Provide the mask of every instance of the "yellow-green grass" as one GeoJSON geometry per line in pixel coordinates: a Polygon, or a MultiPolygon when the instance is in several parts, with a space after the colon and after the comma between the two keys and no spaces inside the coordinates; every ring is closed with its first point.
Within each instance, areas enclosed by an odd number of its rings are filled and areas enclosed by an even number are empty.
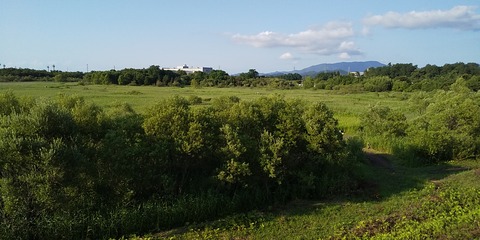
{"type": "Polygon", "coordinates": [[[203,99],[203,105],[208,105],[211,99],[223,96],[236,96],[244,100],[249,100],[274,94],[280,94],[288,98],[293,98],[302,99],[308,102],[323,102],[329,106],[334,112],[336,117],[339,121],[339,127],[348,132],[354,131],[360,125],[359,116],[367,110],[370,106],[377,104],[388,106],[394,109],[399,109],[405,112],[407,111],[407,105],[405,100],[408,99],[408,95],[401,93],[356,93],[348,94],[327,90],[314,90],[296,89],[284,90],[265,88],[216,88],[210,87],[198,88],[186,87],[182,88],[176,87],[132,86],[104,85],[83,85],[76,83],[30,82],[15,82],[11,83],[0,83],[0,93],[11,90],[17,97],[52,98],[60,94],[73,95],[81,96],[105,108],[109,108],[117,103],[129,103],[138,113],[143,113],[160,100],[177,95],[186,97],[193,96],[197,96],[203,99]]]}

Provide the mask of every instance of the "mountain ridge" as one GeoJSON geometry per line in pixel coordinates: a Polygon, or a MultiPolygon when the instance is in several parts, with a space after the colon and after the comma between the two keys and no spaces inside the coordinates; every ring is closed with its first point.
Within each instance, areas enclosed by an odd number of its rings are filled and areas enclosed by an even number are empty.
{"type": "Polygon", "coordinates": [[[297,73],[303,76],[312,76],[316,75],[321,72],[331,72],[338,71],[342,74],[346,74],[349,72],[363,72],[367,69],[373,67],[381,67],[386,65],[377,61],[355,61],[351,62],[345,62],[327,63],[323,63],[315,65],[310,66],[300,70],[286,71],[279,71],[268,73],[260,74],[266,76],[275,76],[292,73],[297,73]]]}

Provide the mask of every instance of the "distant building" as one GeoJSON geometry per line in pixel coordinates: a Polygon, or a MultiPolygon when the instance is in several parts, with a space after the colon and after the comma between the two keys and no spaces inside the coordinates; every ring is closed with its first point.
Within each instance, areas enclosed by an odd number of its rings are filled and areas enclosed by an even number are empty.
{"type": "Polygon", "coordinates": [[[175,67],[177,68],[164,68],[164,70],[174,71],[178,71],[180,70],[186,72],[187,74],[191,74],[195,72],[201,72],[208,73],[212,71],[214,69],[210,67],[202,67],[190,68],[188,65],[184,64],[186,65],[175,67]]]}
{"type": "Polygon", "coordinates": [[[364,72],[349,72],[349,75],[356,76],[354,77],[359,77],[364,75],[364,72]]]}

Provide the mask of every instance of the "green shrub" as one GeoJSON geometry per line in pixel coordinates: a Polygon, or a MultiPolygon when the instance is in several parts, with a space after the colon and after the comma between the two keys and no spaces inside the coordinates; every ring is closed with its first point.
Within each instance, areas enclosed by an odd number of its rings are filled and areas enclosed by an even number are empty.
{"type": "Polygon", "coordinates": [[[480,108],[478,96],[465,87],[464,81],[460,79],[456,84],[452,85],[452,91],[440,91],[435,94],[431,102],[427,106],[425,112],[412,122],[409,132],[411,143],[419,149],[422,156],[434,162],[456,159],[474,158],[480,154],[480,108]]]}
{"type": "Polygon", "coordinates": [[[364,84],[364,88],[366,91],[375,92],[391,91],[393,86],[393,82],[389,77],[385,76],[377,76],[373,77],[370,77],[365,80],[364,84]]]}
{"type": "Polygon", "coordinates": [[[406,135],[407,124],[406,117],[401,113],[397,111],[393,110],[388,107],[378,106],[372,106],[361,118],[361,128],[363,135],[369,137],[378,136],[382,136],[386,138],[391,138],[402,137],[406,135]]]}
{"type": "Polygon", "coordinates": [[[320,197],[348,190],[354,183],[352,166],[358,161],[361,150],[358,142],[345,142],[331,111],[322,103],[308,104],[298,100],[287,100],[280,94],[251,101],[241,101],[236,97],[228,97],[213,101],[211,106],[193,109],[189,100],[178,96],[159,102],[143,116],[135,113],[128,104],[118,104],[107,112],[80,97],[60,95],[56,99],[25,103],[8,94],[2,98],[6,107],[0,117],[0,230],[3,236],[31,239],[82,238],[106,238],[158,230],[183,225],[188,222],[208,220],[229,213],[252,209],[298,197],[320,197]]]}
{"type": "Polygon", "coordinates": [[[12,91],[8,91],[0,95],[0,116],[3,115],[9,115],[13,113],[19,113],[21,109],[21,105],[19,100],[17,98],[13,93],[12,91]]]}
{"type": "Polygon", "coordinates": [[[198,96],[192,96],[194,95],[188,97],[188,99],[189,103],[193,105],[201,104],[202,102],[202,98],[198,96]]]}
{"type": "Polygon", "coordinates": [[[394,82],[393,80],[392,91],[396,91],[401,92],[407,91],[407,90],[410,85],[408,82],[404,81],[395,80],[394,82]]]}

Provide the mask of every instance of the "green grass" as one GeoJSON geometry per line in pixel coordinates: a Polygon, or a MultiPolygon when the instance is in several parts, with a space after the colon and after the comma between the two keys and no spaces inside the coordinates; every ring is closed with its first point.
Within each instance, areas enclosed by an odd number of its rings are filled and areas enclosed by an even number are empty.
{"type": "Polygon", "coordinates": [[[204,105],[208,105],[211,99],[223,96],[236,96],[244,100],[249,100],[273,94],[281,94],[288,98],[295,98],[302,99],[309,102],[325,102],[334,112],[336,117],[339,121],[339,127],[348,132],[354,132],[356,128],[360,125],[359,116],[363,113],[372,105],[379,104],[406,111],[407,104],[406,103],[407,95],[403,93],[358,93],[348,94],[327,90],[307,90],[301,89],[283,90],[264,88],[195,88],[187,87],[183,88],[171,87],[137,86],[99,85],[82,85],[75,83],[33,82],[10,82],[8,83],[0,83],[0,94],[11,89],[16,96],[22,97],[23,96],[37,98],[51,98],[61,94],[82,96],[86,99],[106,108],[114,106],[118,103],[129,103],[138,113],[143,113],[160,100],[177,95],[186,97],[193,96],[197,96],[201,98],[204,105]]]}
{"type": "Polygon", "coordinates": [[[410,168],[394,166],[395,171],[387,171],[386,169],[367,165],[363,166],[369,180],[363,196],[346,196],[324,201],[295,201],[285,206],[277,206],[270,209],[235,215],[212,222],[192,225],[182,228],[143,237],[131,237],[135,239],[307,239],[471,239],[480,237],[480,164],[479,160],[468,162],[452,162],[445,164],[420,168],[410,168]]]}

